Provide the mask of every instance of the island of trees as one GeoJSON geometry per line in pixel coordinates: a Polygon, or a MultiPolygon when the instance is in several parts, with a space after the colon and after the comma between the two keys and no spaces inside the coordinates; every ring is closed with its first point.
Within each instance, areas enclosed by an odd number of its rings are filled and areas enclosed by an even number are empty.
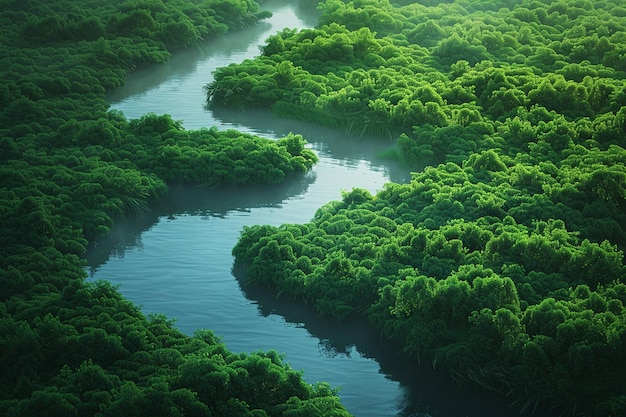
{"type": "Polygon", "coordinates": [[[322,16],[316,29],[297,31],[287,29],[270,37],[258,58],[221,68],[206,89],[209,106],[270,106],[277,114],[357,132],[375,133],[398,139],[385,155],[399,160],[415,171],[409,184],[388,184],[375,196],[360,188],[345,192],[342,199],[321,207],[310,223],[246,227],[233,252],[248,284],[268,286],[280,294],[314,306],[320,314],[339,318],[363,314],[387,337],[399,343],[422,364],[448,370],[459,383],[471,383],[503,394],[520,410],[531,411],[540,406],[553,407],[559,415],[626,416],[626,268],[623,254],[626,240],[626,9],[620,1],[559,0],[477,1],[328,0],[319,4],[322,16]]]}
{"type": "Polygon", "coordinates": [[[108,234],[114,222],[142,214],[172,184],[210,185],[275,184],[310,169],[317,159],[301,135],[291,134],[277,142],[237,132],[212,129],[188,131],[169,116],[149,114],[130,122],[119,112],[108,110],[104,92],[123,84],[127,73],[138,66],[165,62],[173,51],[210,37],[249,26],[269,16],[252,0],[151,0],[81,1],[5,0],[0,8],[0,281],[0,415],[9,417],[52,416],[255,416],[350,416],[337,397],[337,390],[324,383],[305,384],[301,371],[291,369],[277,352],[233,353],[209,330],[200,330],[191,338],[177,330],[170,319],[160,315],[146,316],[107,282],[87,283],[82,256],[89,241],[108,234]]]}

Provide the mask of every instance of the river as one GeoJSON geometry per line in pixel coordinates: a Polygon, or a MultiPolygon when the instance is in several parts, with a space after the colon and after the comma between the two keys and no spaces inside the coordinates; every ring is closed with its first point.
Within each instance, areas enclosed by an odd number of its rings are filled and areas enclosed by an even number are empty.
{"type": "Polygon", "coordinates": [[[263,8],[273,11],[273,17],[256,27],[207,42],[195,48],[175,54],[168,63],[137,70],[129,76],[126,86],[111,92],[108,98],[112,108],[120,110],[129,118],[137,118],[146,113],[169,114],[189,129],[214,126],[224,129],[232,128],[276,139],[290,132],[301,133],[321,160],[307,175],[273,187],[236,187],[224,189],[174,188],[144,218],[115,226],[110,237],[92,246],[86,256],[91,280],[104,279],[119,285],[123,295],[140,306],[145,313],[163,313],[176,320],[176,326],[190,336],[197,329],[211,328],[234,353],[274,349],[285,355],[285,360],[293,369],[303,370],[306,382],[326,381],[339,389],[342,402],[356,417],[415,416],[451,417],[515,415],[504,403],[485,394],[458,390],[445,375],[419,368],[396,347],[381,340],[377,332],[361,320],[355,319],[340,322],[321,320],[306,307],[264,292],[242,288],[232,273],[233,259],[231,252],[244,225],[263,224],[304,223],[311,219],[318,207],[341,196],[341,191],[359,187],[374,193],[390,181],[407,182],[411,176],[406,170],[377,157],[378,152],[391,144],[379,138],[351,137],[341,132],[274,117],[268,111],[216,112],[206,109],[202,87],[212,80],[212,72],[217,68],[258,55],[260,46],[268,36],[286,27],[299,29],[315,25],[316,10],[301,6],[310,2],[263,1],[263,8]]]}

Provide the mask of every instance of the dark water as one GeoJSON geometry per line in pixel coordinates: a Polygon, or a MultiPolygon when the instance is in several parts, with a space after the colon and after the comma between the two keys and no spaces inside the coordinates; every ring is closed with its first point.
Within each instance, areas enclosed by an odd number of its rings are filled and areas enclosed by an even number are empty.
{"type": "Polygon", "coordinates": [[[306,307],[263,291],[242,288],[232,272],[233,262],[231,251],[244,225],[263,224],[304,223],[311,219],[317,208],[340,197],[342,191],[358,187],[377,192],[389,181],[406,182],[410,175],[406,170],[379,159],[376,153],[391,144],[379,138],[350,137],[340,132],[276,118],[266,111],[214,112],[205,109],[202,87],[209,82],[216,68],[258,55],[258,48],[269,35],[285,27],[302,28],[315,24],[314,9],[300,6],[309,2],[289,3],[265,0],[262,7],[274,11],[274,17],[260,26],[207,43],[195,49],[179,53],[167,64],[137,71],[129,77],[127,86],[111,93],[109,97],[112,107],[125,113],[128,118],[136,118],[148,112],[168,113],[189,128],[217,126],[222,129],[232,128],[276,139],[291,131],[301,133],[320,157],[320,163],[308,174],[275,187],[187,188],[173,189],[145,218],[116,226],[111,237],[94,245],[87,255],[91,279],[105,279],[120,285],[121,292],[148,313],[163,313],[176,320],[176,326],[189,335],[201,328],[213,329],[233,352],[276,349],[294,369],[302,369],[307,382],[327,381],[339,390],[343,404],[357,417],[376,417],[401,415],[454,417],[475,416],[516,416],[503,402],[484,394],[460,391],[442,374],[419,368],[396,347],[380,339],[379,334],[361,320],[354,319],[343,322],[321,320],[306,307]]]}

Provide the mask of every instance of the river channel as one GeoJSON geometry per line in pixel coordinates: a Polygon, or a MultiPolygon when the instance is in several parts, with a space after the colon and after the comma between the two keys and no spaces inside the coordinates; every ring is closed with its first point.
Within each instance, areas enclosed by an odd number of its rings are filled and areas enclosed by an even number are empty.
{"type": "Polygon", "coordinates": [[[174,188],[144,218],[115,226],[110,237],[92,246],[86,256],[91,280],[104,279],[120,285],[120,291],[146,313],[163,313],[175,320],[177,328],[190,335],[197,329],[212,329],[234,353],[274,349],[285,355],[285,360],[294,369],[303,370],[306,382],[326,381],[339,389],[342,402],[355,417],[416,416],[450,417],[518,415],[504,403],[486,394],[459,390],[442,374],[418,367],[396,347],[380,339],[379,334],[361,320],[354,319],[341,322],[321,320],[312,312],[299,304],[241,286],[232,273],[233,259],[231,252],[244,225],[298,223],[308,222],[321,205],[341,197],[341,191],[359,187],[375,193],[388,182],[407,182],[411,176],[406,170],[381,159],[376,155],[391,144],[387,139],[349,136],[344,133],[274,117],[268,111],[216,112],[206,109],[202,87],[212,80],[212,73],[216,68],[256,56],[267,37],[286,27],[300,29],[315,25],[317,12],[304,2],[262,1],[262,7],[273,12],[273,17],[256,27],[207,42],[195,48],[175,54],[168,63],[138,70],[129,76],[126,86],[110,93],[108,98],[112,108],[122,111],[129,120],[150,112],[171,115],[189,129],[216,126],[221,129],[236,129],[275,139],[292,132],[302,134],[321,160],[307,175],[271,187],[240,187],[224,189],[174,188]]]}

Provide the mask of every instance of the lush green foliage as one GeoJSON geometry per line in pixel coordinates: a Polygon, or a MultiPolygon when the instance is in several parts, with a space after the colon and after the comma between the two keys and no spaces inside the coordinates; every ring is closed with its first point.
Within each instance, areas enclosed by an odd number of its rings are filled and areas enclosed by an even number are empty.
{"type": "Polygon", "coordinates": [[[150,415],[195,416],[235,415],[248,416],[283,416],[287,411],[293,415],[321,415],[349,416],[339,404],[336,392],[324,384],[312,386],[303,382],[301,374],[289,368],[275,351],[233,354],[209,331],[198,331],[193,338],[180,334],[164,316],[144,317],[137,308],[121,297],[116,289],[103,282],[87,285],[80,282],[81,268],[75,267],[72,279],[66,278],[60,291],[49,282],[32,285],[19,297],[13,297],[2,304],[1,326],[3,337],[0,341],[3,374],[0,383],[0,412],[5,416],[146,416],[150,415]]]}
{"type": "Polygon", "coordinates": [[[310,223],[277,227],[261,226],[246,228],[233,252],[238,262],[248,266],[245,279],[315,305],[320,314],[340,317],[364,313],[385,335],[399,342],[419,360],[449,369],[454,376],[504,393],[523,410],[544,402],[564,413],[613,416],[626,414],[626,308],[626,270],[623,253],[626,243],[626,12],[619,1],[456,1],[452,2],[364,0],[322,2],[322,18],[316,30],[286,30],[269,38],[260,58],[220,69],[206,90],[209,105],[269,106],[279,114],[356,131],[372,131],[392,135],[399,131],[396,148],[388,152],[419,171],[408,185],[389,184],[375,196],[358,189],[344,194],[343,200],[321,207],[310,223]]]}
{"type": "MultiPolygon", "coordinates": [[[[430,7],[414,3],[401,8],[391,7],[388,2],[375,0],[344,3],[338,0],[323,2],[322,26],[317,29],[297,32],[286,30],[269,38],[263,50],[263,57],[221,69],[207,89],[209,104],[243,106],[272,105],[279,114],[357,130],[393,130],[401,126],[419,146],[435,153],[437,160],[456,152],[472,150],[452,141],[443,149],[420,139],[420,133],[411,131],[417,126],[429,125],[436,128],[451,126],[472,127],[479,135],[489,128],[517,115],[520,109],[542,107],[564,115],[570,120],[612,113],[612,119],[603,121],[621,130],[625,113],[617,114],[626,102],[623,81],[626,66],[624,40],[626,25],[619,14],[620,6],[609,2],[596,9],[589,1],[580,5],[561,4],[548,6],[538,1],[516,4],[493,12],[497,5],[467,1],[430,7]]],[[[614,134],[602,137],[602,142],[614,143],[617,139],[614,134]]]]}
{"type": "Polygon", "coordinates": [[[542,202],[507,182],[515,170],[509,168],[496,175],[500,179],[486,184],[473,168],[449,163],[415,175],[410,185],[391,184],[375,196],[358,189],[344,195],[343,201],[322,206],[311,223],[278,227],[256,226],[245,229],[234,251],[237,261],[248,265],[247,281],[260,283],[314,305],[321,314],[339,317],[363,312],[387,335],[401,342],[406,350],[452,370],[455,375],[507,393],[522,404],[538,401],[548,395],[559,407],[596,405],[607,407],[625,391],[621,379],[626,329],[626,269],[621,251],[607,241],[596,243],[578,237],[578,233],[566,230],[564,220],[550,218],[550,200],[542,202]],[[537,342],[546,356],[543,364],[530,368],[523,353],[537,342]],[[558,381],[583,379],[597,389],[589,390],[587,384],[562,385],[558,381]],[[574,355],[582,348],[585,352],[585,368],[580,367],[581,356],[574,355]],[[575,332],[569,326],[575,322],[580,326],[575,332]]]}
{"type": "Polygon", "coordinates": [[[137,136],[132,139],[127,137],[118,154],[136,163],[141,169],[155,174],[169,183],[176,182],[200,183],[208,185],[231,184],[275,184],[284,180],[286,176],[296,173],[302,174],[309,170],[317,160],[315,153],[304,147],[306,142],[301,135],[289,134],[276,142],[235,131],[220,132],[215,128],[193,131],[186,131],[173,122],[169,116],[147,115],[130,123],[130,130],[137,136]],[[153,151],[146,153],[144,144],[148,137],[153,151]]]}
{"type": "MultiPolygon", "coordinates": [[[[56,215],[89,238],[106,234],[115,218],[145,210],[150,199],[157,198],[165,189],[164,182],[183,182],[201,184],[277,183],[289,175],[307,170],[318,160],[311,151],[302,148],[302,137],[291,135],[278,143],[232,132],[202,131],[188,132],[168,116],[147,115],[139,120],[128,122],[120,112],[108,111],[103,92],[122,84],[128,71],[138,65],[162,62],[170,57],[169,49],[190,45],[202,37],[223,34],[229,26],[240,28],[268,15],[255,2],[240,0],[225,1],[117,2],[83,1],[79,6],[71,2],[5,2],[1,16],[3,26],[0,78],[0,168],[3,172],[1,193],[3,225],[20,237],[22,232],[9,226],[23,199],[29,196],[35,197],[49,215],[56,215]],[[189,27],[186,31],[170,25],[189,27]]],[[[13,233],[7,231],[2,242],[14,241],[13,233]]]]}
{"type": "Polygon", "coordinates": [[[149,115],[128,122],[120,112],[108,111],[104,91],[122,84],[128,71],[138,65],[165,61],[173,48],[189,46],[205,36],[213,36],[254,23],[268,15],[250,0],[99,1],[2,1],[0,56],[0,355],[0,416],[216,416],[349,415],[339,402],[336,391],[323,384],[310,386],[273,351],[233,355],[210,331],[199,331],[192,339],[180,333],[162,316],[147,318],[107,283],[86,284],[82,259],[88,239],[107,234],[114,220],[143,214],[166,189],[166,183],[223,184],[278,183],[288,175],[306,172],[317,159],[300,135],[291,134],[277,142],[231,131],[220,132],[215,129],[187,131],[168,116],[149,115]]]}

